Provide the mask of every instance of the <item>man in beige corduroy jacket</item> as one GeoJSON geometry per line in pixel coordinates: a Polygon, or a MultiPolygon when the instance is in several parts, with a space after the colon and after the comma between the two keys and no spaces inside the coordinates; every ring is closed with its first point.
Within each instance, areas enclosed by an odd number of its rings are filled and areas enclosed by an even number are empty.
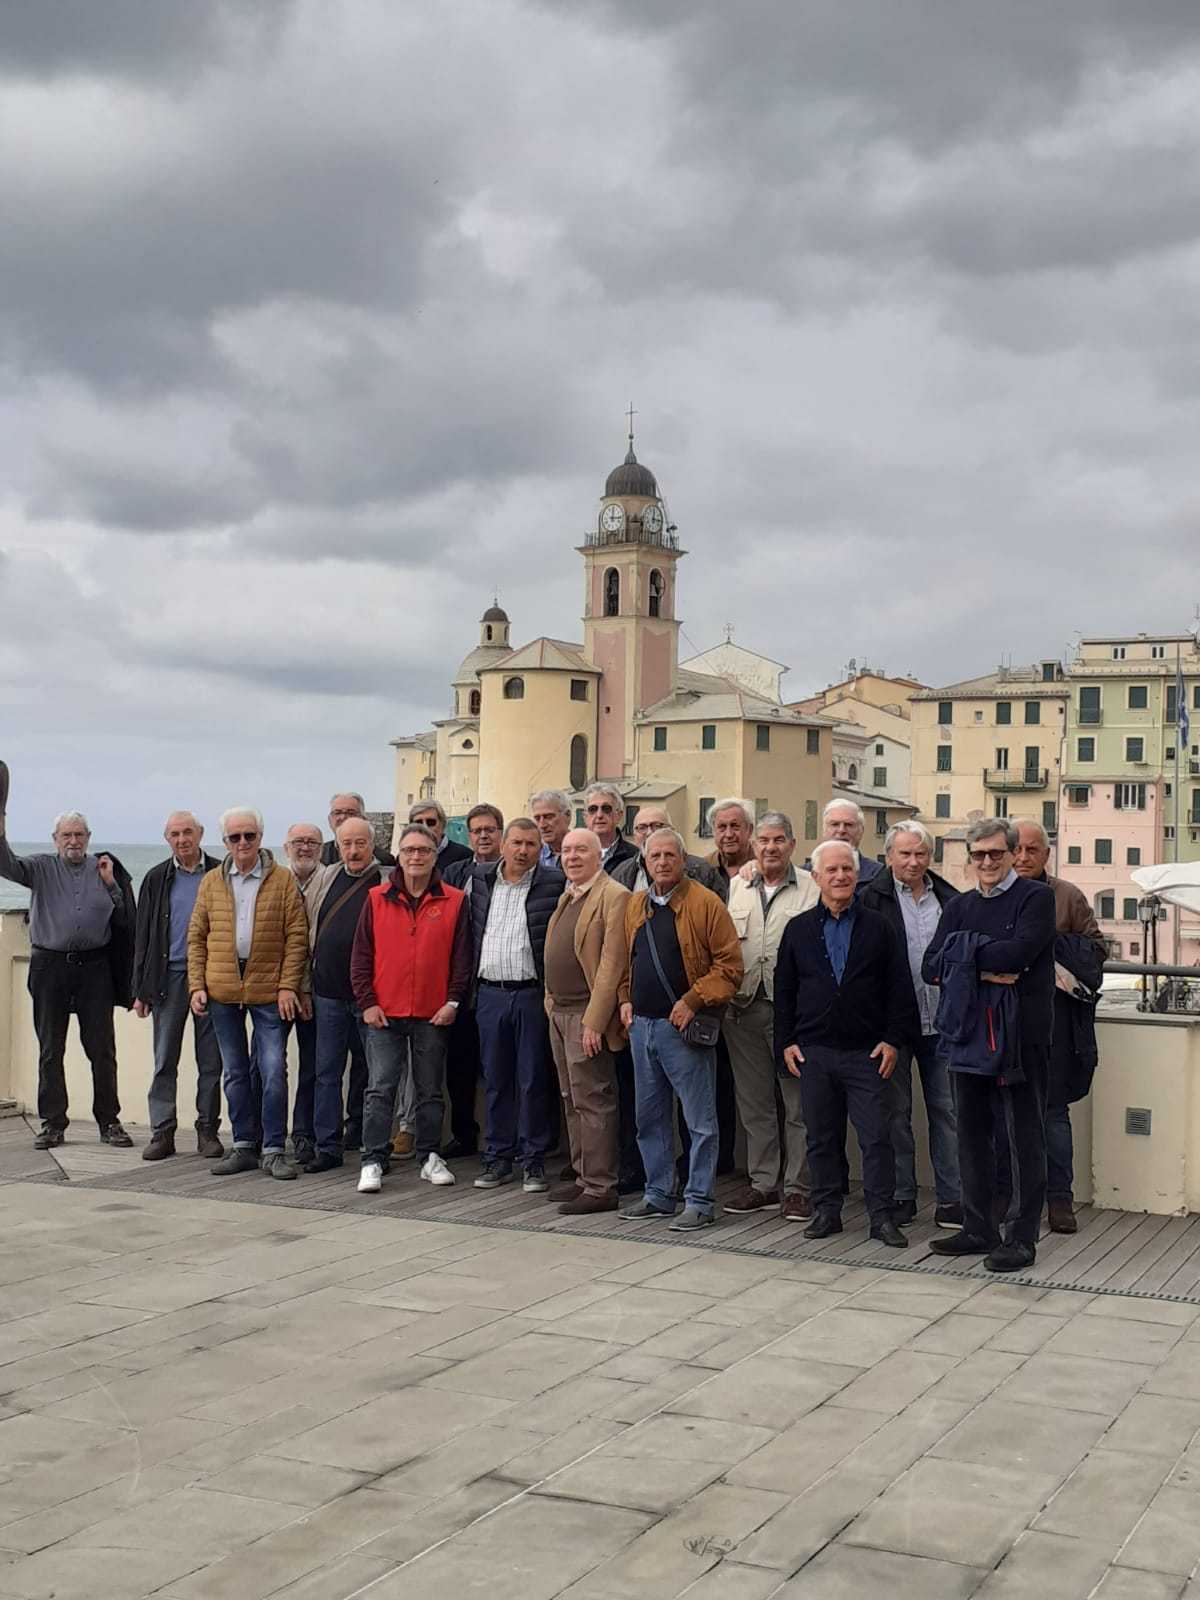
{"type": "Polygon", "coordinates": [[[233,1149],[209,1170],[222,1176],[252,1170],[259,1165],[257,1147],[258,1111],[251,1085],[251,1065],[246,1033],[247,1012],[252,1022],[256,1064],[262,1083],[261,1126],[262,1168],[276,1178],[294,1179],[297,1171],[286,1160],[288,1093],[284,1023],[296,1018],[308,959],[308,931],[305,907],[294,876],[262,848],[263,819],[254,808],[238,807],[223,814],[220,827],[228,854],[221,866],[206,875],[198,893],[188,932],[188,963],[192,1010],[201,1015],[210,1013],[221,1053],[225,1093],[233,1132],[233,1149]]]}

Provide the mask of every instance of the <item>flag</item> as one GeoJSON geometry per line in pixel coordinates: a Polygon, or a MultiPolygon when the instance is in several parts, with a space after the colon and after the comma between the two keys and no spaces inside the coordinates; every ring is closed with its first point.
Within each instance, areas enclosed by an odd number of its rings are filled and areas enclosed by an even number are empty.
{"type": "Polygon", "coordinates": [[[1178,736],[1181,756],[1186,756],[1190,745],[1190,721],[1186,698],[1186,693],[1181,664],[1177,658],[1177,669],[1176,692],[1178,736]]]}

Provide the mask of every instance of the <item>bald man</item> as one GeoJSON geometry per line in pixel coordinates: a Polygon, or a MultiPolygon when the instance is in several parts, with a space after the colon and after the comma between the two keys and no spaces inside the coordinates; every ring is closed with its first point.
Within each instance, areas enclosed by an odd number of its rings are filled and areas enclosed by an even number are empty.
{"type": "MultiPolygon", "coordinates": [[[[175,1155],[178,1066],[190,1008],[187,974],[187,929],[203,875],[221,864],[202,850],[203,827],[190,811],[176,811],[165,821],[164,838],[172,853],[169,858],[146,873],[137,900],[134,970],[135,1015],[152,1018],[154,1066],[148,1099],[152,1137],[142,1152],[144,1160],[159,1160],[175,1155]]],[[[210,1016],[193,1014],[193,1040],[197,1067],[196,1118],[197,1150],[204,1157],[217,1158],[225,1153],[218,1135],[221,1101],[221,1057],[210,1016]]]]}

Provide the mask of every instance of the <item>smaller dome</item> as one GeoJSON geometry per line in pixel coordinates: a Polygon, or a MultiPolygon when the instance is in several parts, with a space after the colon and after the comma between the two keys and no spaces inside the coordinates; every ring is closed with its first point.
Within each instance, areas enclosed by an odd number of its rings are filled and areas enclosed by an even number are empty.
{"type": "Polygon", "coordinates": [[[648,468],[638,462],[631,443],[624,462],[609,473],[605,487],[605,496],[642,496],[652,498],[658,498],[658,489],[654,475],[648,468]]]}
{"type": "Polygon", "coordinates": [[[483,613],[481,621],[485,623],[491,622],[508,624],[510,620],[507,613],[495,603],[483,613]]]}

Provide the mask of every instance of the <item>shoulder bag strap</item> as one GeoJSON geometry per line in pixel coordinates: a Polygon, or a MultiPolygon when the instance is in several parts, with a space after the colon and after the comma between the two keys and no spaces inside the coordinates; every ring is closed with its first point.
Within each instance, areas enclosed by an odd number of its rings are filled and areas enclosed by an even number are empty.
{"type": "Polygon", "coordinates": [[[656,943],[653,932],[653,918],[648,916],[644,925],[651,958],[662,987],[673,1007],[678,1001],[679,997],[674,992],[667,978],[657,950],[656,943]]]}
{"type": "Polygon", "coordinates": [[[358,884],[353,884],[340,895],[327,911],[323,906],[318,914],[318,922],[313,942],[314,953],[322,933],[337,913],[358,891],[358,884]]]}

